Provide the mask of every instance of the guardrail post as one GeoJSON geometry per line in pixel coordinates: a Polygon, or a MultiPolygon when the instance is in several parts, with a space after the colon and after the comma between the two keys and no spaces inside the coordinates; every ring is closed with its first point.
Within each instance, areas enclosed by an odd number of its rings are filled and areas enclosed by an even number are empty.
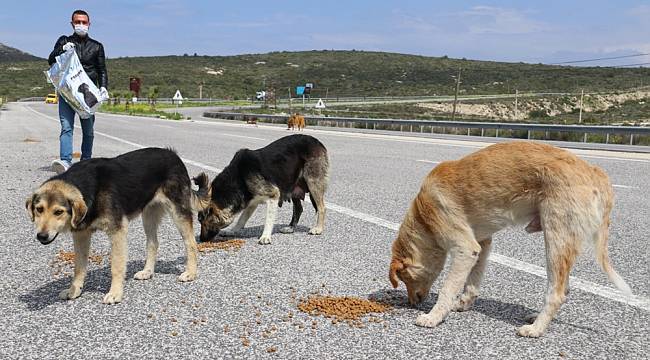
{"type": "Polygon", "coordinates": [[[412,125],[410,125],[410,132],[413,132],[412,127],[412,125]]]}
{"type": "Polygon", "coordinates": [[[633,145],[634,134],[630,134],[630,145],[633,145]]]}
{"type": "Polygon", "coordinates": [[[400,125],[400,131],[401,133],[403,129],[403,125],[400,125]]]}
{"type": "Polygon", "coordinates": [[[499,133],[499,129],[497,128],[495,133],[495,137],[498,137],[499,133]]]}
{"type": "Polygon", "coordinates": [[[420,133],[423,133],[423,125],[420,125],[420,133]]]}
{"type": "Polygon", "coordinates": [[[373,130],[376,130],[376,123],[373,123],[373,130]]]}
{"type": "Polygon", "coordinates": [[[606,134],[606,138],[605,141],[606,139],[606,144],[610,143],[609,142],[609,133],[606,134]]]}
{"type": "Polygon", "coordinates": [[[484,135],[484,130],[485,129],[481,128],[481,137],[485,136],[484,135]]]}
{"type": "Polygon", "coordinates": [[[527,139],[530,140],[531,138],[531,133],[529,129],[527,132],[527,139]]]}
{"type": "Polygon", "coordinates": [[[584,133],[583,142],[585,142],[586,144],[587,140],[587,135],[588,137],[587,133],[584,133]]]}

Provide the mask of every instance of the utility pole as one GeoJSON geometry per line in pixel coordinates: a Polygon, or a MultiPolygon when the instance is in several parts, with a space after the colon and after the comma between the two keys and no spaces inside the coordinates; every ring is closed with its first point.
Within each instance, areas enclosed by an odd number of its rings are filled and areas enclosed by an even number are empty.
{"type": "Polygon", "coordinates": [[[292,111],[292,102],[291,89],[289,86],[288,91],[288,98],[289,112],[291,115],[292,111]]]}
{"type": "Polygon", "coordinates": [[[452,122],[455,118],[457,104],[457,100],[459,91],[460,82],[461,70],[459,67],[458,72],[458,74],[456,78],[456,86],[454,99],[452,117],[452,122]]]}
{"type": "Polygon", "coordinates": [[[580,105],[579,114],[579,123],[582,123],[582,119],[583,101],[584,91],[582,88],[581,91],[580,105]]]}
{"type": "Polygon", "coordinates": [[[514,111],[515,119],[519,118],[518,117],[518,89],[515,89],[515,96],[514,111]]]}

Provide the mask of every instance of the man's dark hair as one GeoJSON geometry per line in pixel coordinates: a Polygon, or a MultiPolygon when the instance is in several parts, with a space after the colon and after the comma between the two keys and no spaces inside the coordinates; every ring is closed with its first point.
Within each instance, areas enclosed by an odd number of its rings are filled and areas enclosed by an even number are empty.
{"type": "Polygon", "coordinates": [[[78,9],[73,12],[71,17],[71,21],[73,20],[75,15],[84,15],[88,18],[89,22],[90,20],[88,13],[86,11],[78,9]]]}

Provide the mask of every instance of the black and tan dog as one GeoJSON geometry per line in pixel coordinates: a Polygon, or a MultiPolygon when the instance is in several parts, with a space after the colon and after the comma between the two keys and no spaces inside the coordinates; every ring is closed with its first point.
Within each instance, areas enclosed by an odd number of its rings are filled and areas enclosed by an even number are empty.
{"type": "Polygon", "coordinates": [[[317,224],[309,230],[309,234],[321,234],[324,227],[325,209],[324,194],[327,188],[329,173],[329,158],[325,146],[315,138],[307,135],[291,135],[280,139],[263,148],[255,150],[243,149],[237,152],[229,164],[212,182],[209,192],[210,201],[203,204],[203,210],[199,212],[199,220],[201,224],[201,241],[209,241],[221,231],[221,235],[228,236],[243,228],[260,203],[267,202],[266,220],[263,232],[259,240],[259,244],[269,244],[278,206],[285,201],[293,201],[293,216],[290,224],[279,230],[284,233],[292,233],[297,225],[303,210],[301,202],[309,192],[311,201],[317,212],[317,224]],[[229,230],[221,230],[233,222],[235,215],[242,213],[234,227],[229,230]]]}
{"type": "Polygon", "coordinates": [[[168,212],[179,230],[185,243],[187,257],[186,270],[178,278],[182,282],[195,280],[197,273],[197,247],[194,236],[192,213],[200,202],[199,196],[207,196],[208,177],[203,175],[195,179],[200,188],[198,192],[193,191],[186,167],[176,153],[169,149],[147,148],[130,152],[114,158],[95,158],[75,164],[67,171],[44,182],[26,201],[26,209],[36,228],[38,240],[43,244],[51,244],[62,232],[71,232],[74,241],[75,263],[74,275],[70,288],[59,293],[61,299],[75,299],[81,294],[87,267],[91,236],[97,230],[103,230],[111,239],[111,266],[112,280],[110,289],[103,299],[103,303],[112,304],[122,301],[127,257],[127,232],[129,221],[141,214],[147,239],[147,259],[143,270],[135,274],[136,279],[147,280],[153,275],[158,247],[157,228],[164,213],[168,212]]]}

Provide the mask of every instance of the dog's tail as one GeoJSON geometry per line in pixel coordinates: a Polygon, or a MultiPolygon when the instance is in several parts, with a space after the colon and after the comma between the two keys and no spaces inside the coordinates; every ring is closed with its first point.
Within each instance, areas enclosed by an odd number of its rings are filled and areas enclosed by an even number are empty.
{"type": "Polygon", "coordinates": [[[614,269],[611,263],[608,251],[609,228],[610,220],[610,214],[613,204],[612,200],[613,194],[610,185],[607,191],[603,194],[601,200],[604,206],[604,215],[599,229],[593,238],[594,242],[594,248],[597,261],[612,283],[621,291],[626,294],[631,295],[632,291],[628,284],[624,280],[614,269]]]}
{"type": "Polygon", "coordinates": [[[608,252],[608,239],[609,235],[608,220],[602,224],[600,229],[595,237],[595,253],[597,262],[599,263],[603,270],[607,275],[610,281],[621,291],[626,294],[631,295],[632,291],[628,284],[625,281],[613,268],[608,252]]]}
{"type": "Polygon", "coordinates": [[[191,180],[198,186],[198,190],[192,190],[191,203],[192,209],[195,211],[199,211],[205,209],[209,204],[211,196],[211,187],[210,187],[208,175],[202,172],[191,180]]]}

